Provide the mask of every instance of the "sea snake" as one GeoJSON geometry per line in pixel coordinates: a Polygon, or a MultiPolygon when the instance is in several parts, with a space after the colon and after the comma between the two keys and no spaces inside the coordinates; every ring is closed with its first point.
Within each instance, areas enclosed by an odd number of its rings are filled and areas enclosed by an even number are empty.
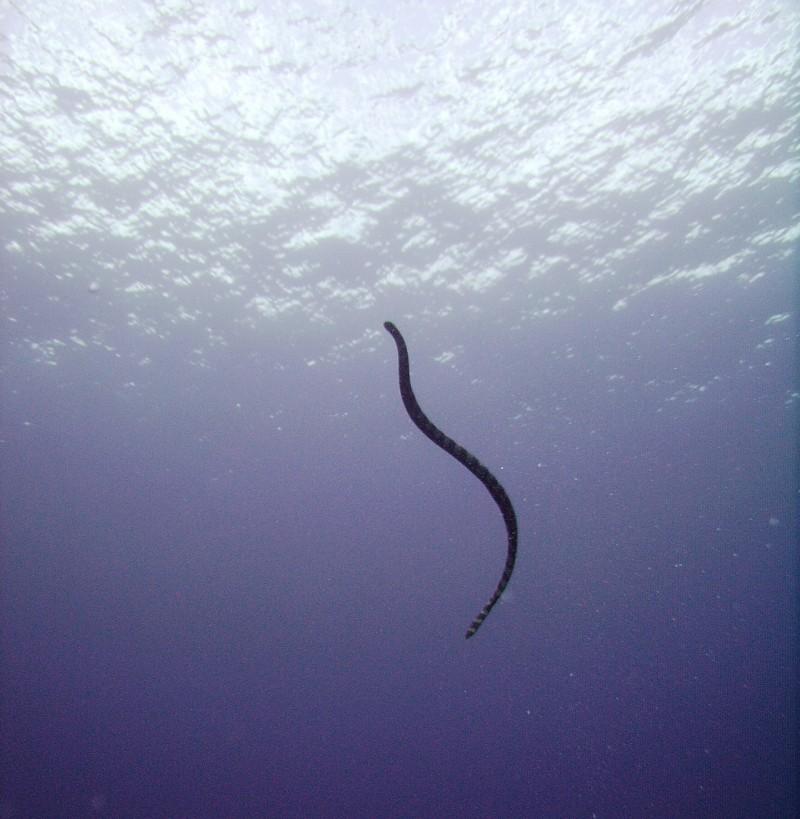
{"type": "Polygon", "coordinates": [[[472,622],[466,633],[467,639],[474,635],[499,599],[509,582],[515,565],[518,533],[516,515],[512,504],[504,488],[491,472],[473,455],[441,431],[427,416],[418,404],[411,385],[409,356],[405,340],[395,325],[388,321],[383,324],[397,345],[399,373],[399,384],[402,401],[409,416],[415,425],[432,441],[461,463],[480,480],[487,489],[502,513],[508,535],[508,547],[505,565],[496,589],[486,604],[472,622]]]}

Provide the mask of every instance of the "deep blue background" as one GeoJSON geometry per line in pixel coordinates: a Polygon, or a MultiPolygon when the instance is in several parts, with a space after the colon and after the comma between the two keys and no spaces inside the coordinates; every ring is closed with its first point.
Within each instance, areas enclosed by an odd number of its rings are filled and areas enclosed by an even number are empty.
{"type": "MultiPolygon", "coordinates": [[[[36,425],[22,426],[26,411],[8,391],[3,423],[10,429],[3,460],[3,778],[21,816],[80,816],[100,793],[102,811],[115,816],[791,816],[793,800],[794,594],[792,411],[779,397],[793,377],[788,345],[763,368],[735,368],[736,348],[750,345],[747,324],[721,338],[694,325],[724,293],[673,306],[684,327],[649,325],[646,308],[576,325],[480,335],[464,329],[461,372],[438,367],[412,323],[404,325],[419,399],[432,417],[498,471],[517,507],[522,539],[509,602],[498,605],[474,640],[462,634],[498,578],[506,547],[500,516],[481,484],[412,428],[399,400],[393,342],[382,332],[371,354],[327,372],[310,368],[270,372],[268,349],[212,374],[164,371],[157,407],[134,407],[104,389],[105,368],[85,361],[31,374],[24,385],[25,399],[46,407],[36,425]],[[645,390],[627,388],[676,367],[721,377],[696,401],[663,403],[645,390]],[[279,432],[263,421],[278,399],[290,408],[279,432]],[[509,408],[521,395],[532,403],[526,418],[509,420],[509,408]],[[566,364],[549,353],[568,338],[575,354],[566,364]],[[637,353],[621,342],[639,327],[637,353]],[[604,366],[623,376],[610,391],[604,366]]],[[[776,286],[768,298],[781,303],[792,295],[776,286]]],[[[460,333],[454,319],[439,334],[460,333]]]]}

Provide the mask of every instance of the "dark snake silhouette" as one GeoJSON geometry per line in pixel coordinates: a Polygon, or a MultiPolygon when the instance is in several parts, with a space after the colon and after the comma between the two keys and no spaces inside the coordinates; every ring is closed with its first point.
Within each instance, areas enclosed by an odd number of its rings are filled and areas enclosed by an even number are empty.
{"type": "Polygon", "coordinates": [[[383,324],[394,340],[397,347],[399,372],[399,386],[404,406],[413,423],[433,442],[461,463],[480,480],[487,489],[502,513],[508,536],[508,547],[505,565],[499,582],[492,596],[474,619],[466,633],[467,639],[474,635],[502,595],[511,577],[516,559],[518,530],[514,508],[504,488],[491,472],[473,455],[441,431],[427,416],[418,404],[411,385],[409,356],[405,340],[395,325],[388,321],[383,324]]]}

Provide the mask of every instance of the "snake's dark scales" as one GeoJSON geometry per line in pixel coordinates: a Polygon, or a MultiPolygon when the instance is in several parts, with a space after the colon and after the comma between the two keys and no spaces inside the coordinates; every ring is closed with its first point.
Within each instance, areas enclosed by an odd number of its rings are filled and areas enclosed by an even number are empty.
{"type": "Polygon", "coordinates": [[[395,341],[398,353],[399,383],[402,400],[408,414],[415,425],[432,441],[461,463],[483,483],[501,511],[506,527],[508,539],[507,557],[501,577],[493,594],[472,622],[466,633],[466,638],[473,637],[503,593],[511,577],[516,559],[518,530],[514,508],[505,490],[493,474],[473,455],[463,447],[443,433],[427,416],[418,404],[411,385],[409,356],[405,340],[395,325],[387,321],[383,325],[395,341]]]}

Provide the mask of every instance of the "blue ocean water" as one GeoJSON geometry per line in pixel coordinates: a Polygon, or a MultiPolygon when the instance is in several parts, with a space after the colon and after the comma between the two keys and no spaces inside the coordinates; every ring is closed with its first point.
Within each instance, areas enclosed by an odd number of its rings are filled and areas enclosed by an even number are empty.
{"type": "Polygon", "coordinates": [[[83,817],[793,817],[797,810],[797,291],[800,230],[800,13],[793,1],[661,0],[542,2],[346,3],[177,0],[15,2],[0,9],[0,266],[3,313],[0,451],[0,819],[83,817]],[[507,552],[503,520],[483,485],[412,426],[400,400],[395,346],[381,325],[395,322],[408,341],[415,394],[432,420],[493,470],[513,500],[520,528],[518,561],[508,589],[473,639],[463,634],[497,584],[507,552]]]}

